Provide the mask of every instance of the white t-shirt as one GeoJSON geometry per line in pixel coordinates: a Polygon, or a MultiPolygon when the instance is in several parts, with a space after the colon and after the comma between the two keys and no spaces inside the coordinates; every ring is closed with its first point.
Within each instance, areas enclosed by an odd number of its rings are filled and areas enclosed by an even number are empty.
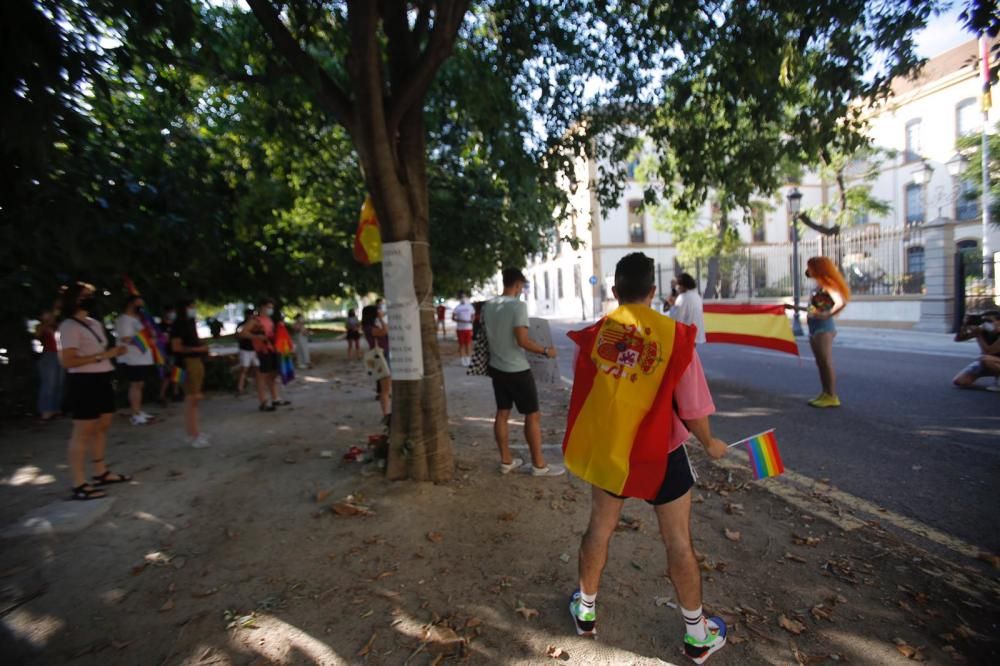
{"type": "MultiPolygon", "coordinates": [[[[72,348],[76,349],[79,356],[92,356],[106,351],[107,345],[107,339],[102,325],[97,321],[88,317],[85,324],[76,319],[70,318],[63,321],[60,325],[57,332],[57,343],[59,351],[72,348]]],[[[81,373],[97,373],[112,372],[115,366],[106,358],[100,361],[68,369],[67,372],[72,374],[81,373]]]]}
{"type": "Polygon", "coordinates": [[[698,330],[695,339],[696,344],[706,344],[706,339],[703,310],[703,301],[697,292],[689,290],[679,294],[673,307],[670,311],[669,316],[679,322],[696,326],[698,330]]]}
{"type": "Polygon", "coordinates": [[[154,361],[151,349],[147,349],[144,353],[127,339],[136,337],[143,329],[143,323],[136,317],[123,312],[116,320],[116,333],[119,343],[127,346],[127,352],[119,358],[119,362],[126,365],[139,366],[152,365],[154,361]]]}
{"type": "Polygon", "coordinates": [[[472,330],[475,311],[474,307],[468,303],[460,303],[453,309],[453,317],[456,322],[456,330],[472,330]]]}

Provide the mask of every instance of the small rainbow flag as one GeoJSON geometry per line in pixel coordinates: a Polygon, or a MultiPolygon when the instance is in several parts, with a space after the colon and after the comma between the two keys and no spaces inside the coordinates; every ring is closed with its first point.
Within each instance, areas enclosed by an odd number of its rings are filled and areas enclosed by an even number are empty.
{"type": "Polygon", "coordinates": [[[176,384],[183,384],[186,379],[186,372],[184,369],[175,366],[171,374],[171,381],[176,384]]]}
{"type": "Polygon", "coordinates": [[[785,471],[774,433],[774,428],[770,430],[734,443],[729,446],[745,445],[748,452],[751,470],[755,479],[761,479],[779,475],[785,471]]]}
{"type": "Polygon", "coordinates": [[[149,350],[149,346],[146,341],[144,337],[142,332],[139,333],[131,338],[131,344],[138,348],[140,352],[144,354],[149,350]]]}

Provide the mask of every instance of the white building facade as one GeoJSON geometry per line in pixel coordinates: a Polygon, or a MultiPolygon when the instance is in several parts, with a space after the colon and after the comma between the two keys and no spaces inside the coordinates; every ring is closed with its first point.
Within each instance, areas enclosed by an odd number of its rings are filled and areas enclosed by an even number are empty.
{"type": "MultiPolygon", "coordinates": [[[[850,307],[858,321],[900,321],[912,324],[919,318],[925,259],[920,228],[944,217],[948,221],[956,250],[981,256],[983,233],[979,200],[969,201],[960,195],[970,186],[961,175],[953,176],[948,167],[957,164],[959,138],[979,135],[983,127],[975,39],[929,60],[918,79],[896,82],[893,97],[870,115],[870,133],[874,146],[888,151],[872,184],[872,196],[890,205],[887,215],[858,220],[842,237],[841,262],[851,261],[850,237],[885,235],[888,230],[898,230],[898,259],[883,260],[878,272],[893,279],[895,303],[884,302],[890,294],[870,286],[859,269],[857,295],[850,307]],[[866,307],[867,289],[878,304],[866,307]]],[[[551,251],[524,268],[529,279],[528,308],[533,316],[590,319],[609,308],[615,263],[629,252],[642,251],[656,261],[660,294],[669,293],[669,281],[681,266],[674,240],[642,211],[643,187],[630,179],[616,208],[602,211],[592,187],[596,179],[596,164],[581,161],[577,175],[578,188],[572,195],[572,214],[558,228],[558,238],[577,238],[581,244],[575,251],[570,242],[556,241],[551,251]]],[[[784,203],[791,186],[777,194],[769,207],[758,211],[755,225],[742,224],[741,213],[734,214],[735,226],[748,249],[743,299],[777,297],[789,289],[790,260],[776,251],[791,242],[791,222],[784,203]]],[[[807,173],[799,184],[804,212],[838,199],[837,183],[823,180],[818,173],[807,173]]],[[[802,266],[810,253],[824,253],[826,240],[809,228],[800,227],[803,246],[802,266]]],[[[994,225],[989,232],[991,254],[1000,250],[1000,231],[994,225]]],[[[707,226],[712,214],[711,204],[706,204],[697,217],[707,226]]],[[[687,272],[705,274],[706,268],[686,264],[687,272]]],[[[855,261],[877,263],[865,252],[855,261]]]]}

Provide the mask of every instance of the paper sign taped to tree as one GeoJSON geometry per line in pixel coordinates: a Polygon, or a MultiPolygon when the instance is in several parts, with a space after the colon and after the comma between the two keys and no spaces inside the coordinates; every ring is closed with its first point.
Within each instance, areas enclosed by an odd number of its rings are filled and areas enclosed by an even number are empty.
{"type": "MultiPolygon", "coordinates": [[[[533,376],[537,384],[559,384],[561,376],[557,359],[529,353],[527,355],[533,376]]],[[[554,347],[552,340],[551,331],[548,320],[540,318],[529,318],[529,338],[542,347],[554,347]]]]}
{"type": "Polygon", "coordinates": [[[382,260],[384,295],[386,300],[392,305],[413,304],[417,303],[414,284],[412,246],[408,240],[399,242],[385,243],[382,247],[382,260]]]}
{"type": "Polygon", "coordinates": [[[389,302],[387,324],[389,335],[391,376],[395,380],[420,380],[423,376],[423,368],[419,310],[415,302],[401,305],[389,302]]]}
{"type": "Polygon", "coordinates": [[[414,286],[412,247],[408,240],[383,244],[382,261],[384,293],[388,306],[387,324],[389,331],[390,363],[393,380],[420,380],[423,374],[422,346],[419,309],[414,286]]]}

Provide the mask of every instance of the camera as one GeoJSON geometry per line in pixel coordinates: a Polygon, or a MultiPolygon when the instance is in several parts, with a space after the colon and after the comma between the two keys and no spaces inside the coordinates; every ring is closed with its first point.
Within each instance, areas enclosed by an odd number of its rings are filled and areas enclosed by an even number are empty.
{"type": "Polygon", "coordinates": [[[984,320],[984,316],[981,314],[967,314],[963,322],[963,326],[979,326],[983,324],[984,320]]]}

